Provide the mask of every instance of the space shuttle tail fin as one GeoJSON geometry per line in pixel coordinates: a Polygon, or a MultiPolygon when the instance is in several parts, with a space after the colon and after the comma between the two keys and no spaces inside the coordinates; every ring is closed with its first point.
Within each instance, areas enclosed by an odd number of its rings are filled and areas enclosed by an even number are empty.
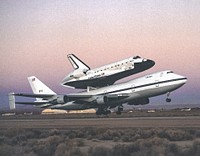
{"type": "Polygon", "coordinates": [[[83,69],[90,70],[90,67],[88,66],[76,56],[74,54],[71,54],[67,55],[68,59],[72,65],[75,70],[78,69],[83,69]]]}

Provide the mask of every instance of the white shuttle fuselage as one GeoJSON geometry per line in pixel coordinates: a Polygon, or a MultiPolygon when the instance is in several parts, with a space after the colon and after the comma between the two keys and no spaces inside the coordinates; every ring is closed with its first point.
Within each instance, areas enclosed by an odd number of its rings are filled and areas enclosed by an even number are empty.
{"type": "Polygon", "coordinates": [[[134,57],[131,57],[127,59],[103,66],[99,68],[91,69],[83,62],[73,54],[68,54],[68,58],[72,65],[75,70],[65,77],[61,83],[61,85],[62,85],[66,87],[70,87],[86,89],[88,86],[97,88],[102,87],[109,85],[111,85],[118,80],[137,73],[141,72],[150,68],[154,66],[155,62],[151,60],[142,58],[138,56],[134,57]]]}

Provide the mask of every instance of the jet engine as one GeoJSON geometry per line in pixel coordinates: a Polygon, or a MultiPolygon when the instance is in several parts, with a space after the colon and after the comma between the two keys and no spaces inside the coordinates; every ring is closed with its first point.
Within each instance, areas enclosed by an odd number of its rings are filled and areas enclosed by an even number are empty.
{"type": "Polygon", "coordinates": [[[105,104],[109,102],[117,102],[115,101],[119,99],[118,96],[101,96],[96,98],[96,103],[99,104],[105,104]]]}
{"type": "Polygon", "coordinates": [[[97,104],[104,104],[108,102],[108,97],[106,96],[101,96],[96,99],[97,104]]]}
{"type": "Polygon", "coordinates": [[[64,95],[59,95],[56,97],[57,98],[53,100],[49,103],[54,104],[64,104],[68,102],[69,102],[69,100],[68,96],[64,95]]]}
{"type": "Polygon", "coordinates": [[[136,99],[129,102],[128,101],[128,105],[144,105],[149,103],[149,98],[142,98],[140,99],[136,99]]]}

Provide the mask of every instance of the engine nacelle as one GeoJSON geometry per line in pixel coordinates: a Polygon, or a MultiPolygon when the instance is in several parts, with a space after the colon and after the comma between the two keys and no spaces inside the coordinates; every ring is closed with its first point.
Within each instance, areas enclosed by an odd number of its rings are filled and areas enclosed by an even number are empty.
{"type": "Polygon", "coordinates": [[[64,95],[59,95],[56,97],[57,98],[53,100],[49,103],[56,104],[64,104],[68,102],[69,102],[69,100],[68,96],[64,95]]]}
{"type": "Polygon", "coordinates": [[[87,71],[86,69],[76,69],[75,71],[69,74],[69,77],[78,78],[79,78],[85,75],[87,71]]]}
{"type": "Polygon", "coordinates": [[[98,97],[96,100],[97,104],[105,104],[109,101],[108,100],[107,96],[100,96],[102,97],[98,97]]]}
{"type": "Polygon", "coordinates": [[[140,98],[142,99],[137,99],[133,100],[130,102],[128,102],[128,105],[142,105],[149,104],[149,98],[140,98]]]}

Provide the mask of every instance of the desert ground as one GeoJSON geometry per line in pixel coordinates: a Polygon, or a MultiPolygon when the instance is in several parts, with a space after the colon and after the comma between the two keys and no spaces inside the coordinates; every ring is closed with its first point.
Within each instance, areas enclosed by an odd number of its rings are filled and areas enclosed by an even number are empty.
{"type": "Polygon", "coordinates": [[[120,116],[111,113],[109,116],[97,116],[93,114],[79,114],[45,115],[24,115],[2,116],[0,118],[0,155],[22,155],[35,156],[54,155],[59,156],[64,155],[69,156],[73,155],[90,156],[125,156],[142,156],[146,155],[151,156],[160,156],[164,155],[173,156],[190,156],[200,156],[200,113],[199,109],[194,109],[190,111],[183,111],[177,110],[149,112],[145,111],[140,111],[124,113],[120,116]]]}

